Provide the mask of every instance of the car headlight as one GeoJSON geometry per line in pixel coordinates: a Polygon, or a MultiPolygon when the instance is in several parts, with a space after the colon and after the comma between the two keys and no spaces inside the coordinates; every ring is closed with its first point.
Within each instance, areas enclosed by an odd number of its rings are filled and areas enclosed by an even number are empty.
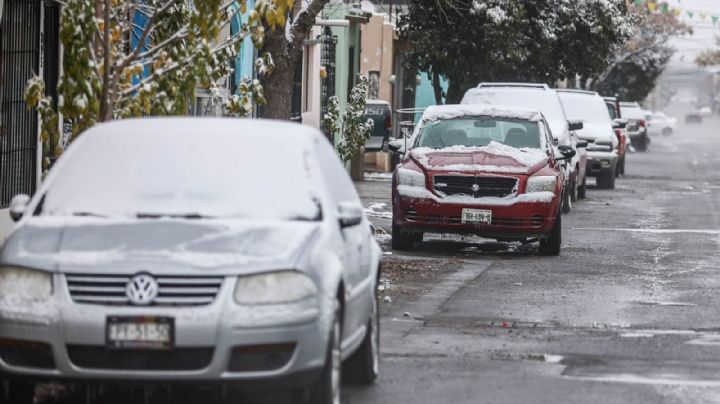
{"type": "Polygon", "coordinates": [[[404,185],[409,186],[420,187],[425,188],[426,184],[426,180],[425,175],[421,172],[400,167],[397,170],[397,177],[398,185],[404,185]]]}
{"type": "Polygon", "coordinates": [[[36,301],[44,301],[50,298],[53,292],[52,281],[52,275],[48,272],[12,267],[0,267],[0,298],[7,298],[15,300],[36,301]]]}
{"type": "Polygon", "coordinates": [[[556,177],[552,176],[533,176],[535,177],[530,177],[527,184],[526,193],[541,192],[554,192],[556,188],[556,177]]]}
{"type": "Polygon", "coordinates": [[[302,273],[294,271],[282,271],[255,275],[243,276],[239,277],[237,281],[234,293],[234,299],[238,304],[247,305],[278,304],[292,303],[317,295],[318,291],[312,279],[302,273]]]}

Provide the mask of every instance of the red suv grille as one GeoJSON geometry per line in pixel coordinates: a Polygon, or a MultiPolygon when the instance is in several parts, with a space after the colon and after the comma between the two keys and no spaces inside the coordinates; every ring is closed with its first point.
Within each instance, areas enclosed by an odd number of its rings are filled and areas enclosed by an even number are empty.
{"type": "Polygon", "coordinates": [[[491,177],[469,176],[441,176],[434,176],[434,186],[435,190],[445,195],[462,195],[471,196],[476,198],[483,197],[504,197],[512,194],[517,191],[517,179],[508,177],[491,177]]]}

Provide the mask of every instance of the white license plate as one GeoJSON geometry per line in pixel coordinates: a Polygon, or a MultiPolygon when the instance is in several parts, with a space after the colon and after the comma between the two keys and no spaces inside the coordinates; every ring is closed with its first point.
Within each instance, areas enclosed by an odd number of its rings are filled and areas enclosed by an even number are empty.
{"type": "Polygon", "coordinates": [[[470,209],[463,209],[462,212],[461,222],[469,224],[492,224],[492,210],[470,209]]]}
{"type": "Polygon", "coordinates": [[[111,348],[171,349],[173,345],[174,335],[174,323],[172,318],[162,317],[108,317],[106,332],[107,346],[111,348]]]}

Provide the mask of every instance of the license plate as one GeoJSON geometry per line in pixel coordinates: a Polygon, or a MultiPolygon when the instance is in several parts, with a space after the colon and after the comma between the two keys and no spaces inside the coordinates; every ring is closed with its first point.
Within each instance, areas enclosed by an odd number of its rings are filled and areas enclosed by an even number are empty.
{"type": "Polygon", "coordinates": [[[112,316],[107,318],[106,329],[106,340],[108,348],[121,349],[172,349],[174,342],[174,322],[172,318],[166,317],[138,317],[112,316]]]}
{"type": "Polygon", "coordinates": [[[492,220],[492,210],[470,209],[463,209],[461,219],[462,223],[473,224],[491,224],[492,220]]]}

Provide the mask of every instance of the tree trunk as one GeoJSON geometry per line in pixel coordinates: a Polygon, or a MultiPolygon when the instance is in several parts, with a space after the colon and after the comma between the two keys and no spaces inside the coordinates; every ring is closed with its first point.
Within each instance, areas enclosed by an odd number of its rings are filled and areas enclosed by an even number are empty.
{"type": "Polygon", "coordinates": [[[435,101],[437,105],[441,105],[443,104],[442,93],[442,88],[440,80],[439,74],[437,71],[433,70],[432,77],[432,83],[434,91],[435,101]]]}
{"type": "Polygon", "coordinates": [[[448,88],[446,98],[446,104],[459,104],[463,97],[466,90],[462,84],[457,80],[449,78],[448,88]]]}
{"type": "Polygon", "coordinates": [[[272,55],[275,67],[272,73],[262,79],[262,83],[267,102],[263,108],[262,117],[270,119],[289,120],[291,116],[293,83],[295,69],[302,53],[302,49],[289,49],[284,30],[269,31],[266,32],[263,50],[272,55]]]}

